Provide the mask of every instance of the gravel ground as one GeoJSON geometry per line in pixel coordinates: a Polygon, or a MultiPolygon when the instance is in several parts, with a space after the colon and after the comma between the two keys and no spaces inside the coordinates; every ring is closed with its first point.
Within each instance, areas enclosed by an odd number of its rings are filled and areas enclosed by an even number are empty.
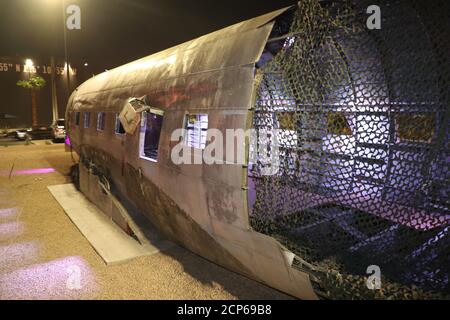
{"type": "Polygon", "coordinates": [[[161,253],[135,259],[130,262],[115,266],[106,266],[87,241],[69,219],[47,189],[48,185],[60,184],[69,182],[68,172],[72,162],[70,153],[64,151],[64,145],[22,146],[0,147],[0,299],[290,299],[290,297],[279,292],[220,267],[178,246],[161,253]],[[30,171],[30,169],[54,168],[54,172],[50,170],[30,171]]]}

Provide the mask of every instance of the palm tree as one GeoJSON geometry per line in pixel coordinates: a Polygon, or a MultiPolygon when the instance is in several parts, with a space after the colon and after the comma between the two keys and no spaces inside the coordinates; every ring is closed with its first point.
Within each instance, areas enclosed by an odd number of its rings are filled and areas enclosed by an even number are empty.
{"type": "Polygon", "coordinates": [[[34,76],[27,80],[19,80],[16,84],[21,87],[32,90],[31,91],[32,105],[32,126],[34,126],[38,125],[38,115],[37,111],[38,107],[38,94],[39,90],[45,86],[46,82],[41,76],[34,76]]]}

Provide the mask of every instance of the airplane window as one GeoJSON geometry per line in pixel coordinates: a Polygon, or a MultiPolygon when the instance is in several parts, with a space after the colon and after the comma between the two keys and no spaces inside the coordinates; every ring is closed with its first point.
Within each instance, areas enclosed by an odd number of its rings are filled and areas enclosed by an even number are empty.
{"type": "Polygon", "coordinates": [[[434,134],[435,128],[435,115],[431,113],[427,113],[423,114],[401,114],[396,117],[397,133],[398,138],[402,141],[427,142],[430,142],[434,134]]]}
{"type": "Polygon", "coordinates": [[[208,128],[208,114],[187,114],[185,120],[185,127],[186,131],[184,139],[184,143],[188,146],[197,148],[204,149],[206,145],[207,132],[208,128]]]}
{"type": "Polygon", "coordinates": [[[163,112],[158,110],[153,110],[150,112],[144,112],[142,116],[142,124],[143,124],[141,132],[141,143],[140,154],[142,158],[154,161],[157,161],[158,152],[160,136],[162,127],[163,117],[163,112]]]}
{"type": "Polygon", "coordinates": [[[97,122],[97,130],[102,131],[104,130],[105,126],[105,114],[104,112],[100,112],[98,113],[97,122]]]}
{"type": "Polygon", "coordinates": [[[119,114],[117,113],[116,112],[115,129],[115,133],[118,134],[125,134],[125,131],[119,117],[119,114]]]}
{"type": "Polygon", "coordinates": [[[88,112],[84,112],[84,128],[89,128],[90,124],[90,113],[88,112]]]}
{"type": "Polygon", "coordinates": [[[346,117],[344,113],[338,112],[329,112],[327,115],[327,129],[330,134],[339,135],[352,135],[352,131],[350,127],[346,117]]]}
{"type": "Polygon", "coordinates": [[[276,112],[277,119],[279,123],[279,128],[283,130],[296,130],[297,128],[297,121],[296,116],[294,112],[278,112],[277,114],[276,112]]]}
{"type": "Polygon", "coordinates": [[[80,112],[76,112],[75,119],[75,124],[77,127],[80,123],[80,112]]]}

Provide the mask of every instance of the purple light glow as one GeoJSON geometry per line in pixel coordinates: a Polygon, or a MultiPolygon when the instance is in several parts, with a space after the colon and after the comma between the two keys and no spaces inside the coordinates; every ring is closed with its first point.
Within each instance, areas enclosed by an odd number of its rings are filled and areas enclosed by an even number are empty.
{"type": "Polygon", "coordinates": [[[36,169],[30,169],[13,171],[12,175],[15,176],[27,174],[38,174],[51,173],[56,172],[56,170],[52,168],[38,168],[36,169]]]}
{"type": "Polygon", "coordinates": [[[7,208],[3,209],[0,209],[0,221],[6,221],[14,219],[18,216],[19,210],[18,208],[7,208]]]}
{"type": "Polygon", "coordinates": [[[70,146],[71,145],[69,136],[67,135],[66,134],[65,141],[65,145],[70,146]]]}
{"type": "Polygon", "coordinates": [[[30,265],[36,262],[39,257],[40,246],[36,240],[31,242],[21,243],[15,243],[10,245],[0,246],[0,254],[1,260],[0,269],[2,273],[13,271],[13,270],[24,266],[25,265],[30,265]]]}
{"type": "Polygon", "coordinates": [[[0,241],[8,240],[9,239],[13,237],[20,236],[24,231],[24,227],[23,223],[19,222],[12,222],[8,223],[4,223],[0,224],[0,241]]]}
{"type": "Polygon", "coordinates": [[[0,293],[0,299],[69,299],[94,298],[97,292],[97,288],[95,278],[87,262],[82,257],[71,257],[55,260],[46,263],[33,265],[4,275],[0,275],[1,290],[0,293]],[[71,270],[78,270],[80,288],[75,289],[71,287],[71,282],[74,274],[71,270]]]}

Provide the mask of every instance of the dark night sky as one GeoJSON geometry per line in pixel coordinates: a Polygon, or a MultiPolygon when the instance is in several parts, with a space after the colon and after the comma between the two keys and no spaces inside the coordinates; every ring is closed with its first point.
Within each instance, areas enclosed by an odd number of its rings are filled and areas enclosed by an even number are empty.
{"type": "MultiPolygon", "coordinates": [[[[82,29],[78,31],[68,31],[69,57],[86,60],[101,69],[114,67],[208,33],[237,22],[296,3],[296,0],[243,0],[239,1],[221,0],[74,0],[66,0],[66,5],[73,3],[80,5],[82,18],[82,29]]],[[[63,56],[62,0],[0,0],[0,56],[63,56]]]]}

